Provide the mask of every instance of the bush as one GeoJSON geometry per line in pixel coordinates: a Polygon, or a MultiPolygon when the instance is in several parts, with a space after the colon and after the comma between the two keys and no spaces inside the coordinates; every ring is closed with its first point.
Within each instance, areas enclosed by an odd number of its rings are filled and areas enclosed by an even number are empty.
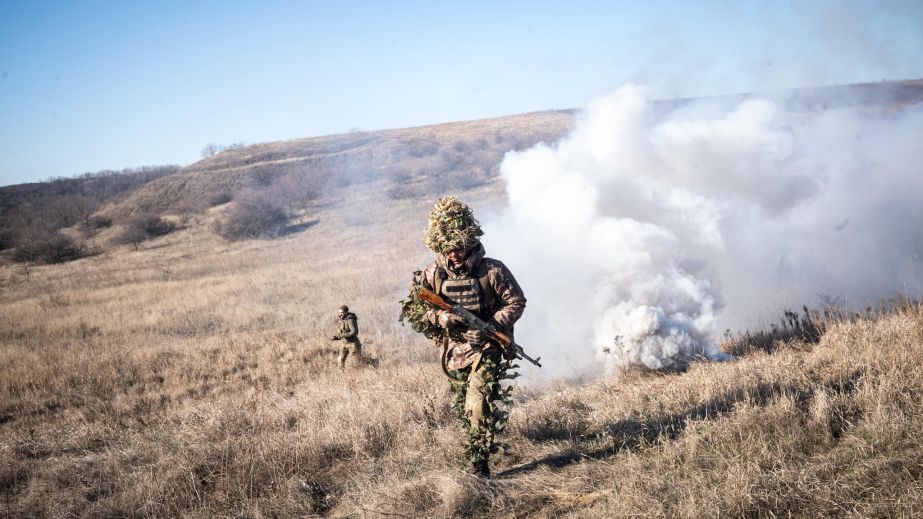
{"type": "Polygon", "coordinates": [[[112,219],[107,216],[95,215],[85,219],[81,224],[81,229],[86,236],[94,236],[100,229],[109,228],[113,225],[112,219]]]}
{"type": "Polygon", "coordinates": [[[248,191],[240,194],[228,211],[224,219],[218,223],[215,230],[221,236],[229,240],[238,240],[242,239],[277,236],[284,228],[288,221],[288,215],[281,203],[275,200],[265,192],[258,192],[248,191]]]}
{"type": "Polygon", "coordinates": [[[89,218],[88,223],[88,227],[93,230],[96,230],[104,228],[108,228],[112,226],[113,222],[111,218],[107,216],[96,215],[89,218]]]}
{"type": "Polygon", "coordinates": [[[45,238],[32,240],[19,246],[12,257],[17,261],[26,262],[61,263],[76,260],[89,255],[88,249],[83,244],[63,235],[52,235],[45,238]]]}
{"type": "Polygon", "coordinates": [[[0,228],[0,251],[6,250],[15,247],[17,239],[17,233],[13,229],[5,228],[0,228]]]}
{"type": "Polygon", "coordinates": [[[137,217],[132,221],[132,225],[136,226],[144,231],[146,235],[152,238],[166,235],[176,230],[176,225],[171,222],[162,219],[160,216],[148,214],[137,217]]]}
{"type": "Polygon", "coordinates": [[[209,207],[214,207],[219,205],[223,205],[229,203],[233,198],[230,192],[223,192],[213,195],[208,201],[209,207]]]}
{"type": "Polygon", "coordinates": [[[136,250],[143,241],[154,238],[166,235],[176,230],[176,225],[171,222],[162,219],[159,215],[145,214],[131,218],[127,223],[121,234],[115,241],[120,244],[129,244],[136,250]]]}
{"type": "Polygon", "coordinates": [[[266,195],[279,203],[277,204],[285,207],[289,215],[293,215],[300,209],[307,208],[311,201],[317,198],[320,192],[319,186],[310,177],[293,173],[280,178],[262,192],[266,195]]]}

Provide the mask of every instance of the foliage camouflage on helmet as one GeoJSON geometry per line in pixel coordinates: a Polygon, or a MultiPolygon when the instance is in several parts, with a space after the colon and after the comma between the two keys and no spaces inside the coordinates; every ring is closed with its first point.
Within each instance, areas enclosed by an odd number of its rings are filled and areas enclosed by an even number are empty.
{"type": "Polygon", "coordinates": [[[456,249],[469,247],[479,242],[483,232],[469,207],[452,196],[448,196],[440,199],[434,206],[429,215],[429,223],[424,235],[425,244],[435,252],[444,254],[456,249]]]}

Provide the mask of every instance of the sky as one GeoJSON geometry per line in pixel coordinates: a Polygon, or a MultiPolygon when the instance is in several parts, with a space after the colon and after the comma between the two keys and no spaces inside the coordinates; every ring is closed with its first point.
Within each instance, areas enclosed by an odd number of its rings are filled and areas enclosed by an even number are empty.
{"type": "Polygon", "coordinates": [[[141,2],[0,0],[0,186],[110,169],[196,162],[206,144],[254,143],[363,130],[405,127],[553,109],[576,108],[629,82],[647,87],[655,98],[713,95],[823,85],[923,78],[923,2],[772,1],[760,2],[469,1],[465,2],[175,1],[141,2]]]}

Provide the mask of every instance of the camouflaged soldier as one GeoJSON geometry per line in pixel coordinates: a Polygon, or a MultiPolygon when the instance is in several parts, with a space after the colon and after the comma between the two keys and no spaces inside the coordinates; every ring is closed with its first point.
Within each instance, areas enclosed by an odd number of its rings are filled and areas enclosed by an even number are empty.
{"type": "Polygon", "coordinates": [[[350,311],[346,305],[342,305],[338,311],[339,322],[336,334],[330,340],[341,340],[342,344],[339,355],[339,367],[344,369],[346,360],[349,354],[353,353],[357,361],[361,359],[362,354],[361,350],[362,346],[358,336],[358,328],[356,315],[350,311]]]}
{"type": "MultiPolygon", "coordinates": [[[[434,206],[425,235],[425,244],[436,253],[435,261],[424,270],[415,273],[414,284],[428,288],[444,298],[462,306],[493,325],[500,331],[512,337],[514,324],[521,316],[527,303],[524,294],[510,271],[502,262],[485,257],[485,250],[479,239],[484,234],[469,208],[453,197],[444,197],[434,206]]],[[[466,453],[471,463],[469,472],[489,478],[489,456],[498,449],[493,435],[502,430],[506,422],[506,413],[498,405],[500,400],[508,400],[509,388],[501,388],[500,381],[507,377],[506,370],[512,366],[511,359],[498,344],[488,340],[483,331],[468,328],[465,322],[451,313],[430,308],[414,310],[413,292],[404,303],[403,319],[408,319],[414,328],[443,345],[443,368],[450,379],[455,399],[453,406],[459,419],[467,428],[466,453]]]]}

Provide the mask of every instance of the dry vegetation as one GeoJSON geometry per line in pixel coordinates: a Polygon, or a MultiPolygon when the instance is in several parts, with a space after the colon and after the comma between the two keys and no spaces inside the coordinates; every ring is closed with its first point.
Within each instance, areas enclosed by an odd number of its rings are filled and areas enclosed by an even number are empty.
{"type": "Polygon", "coordinates": [[[573,113],[569,111],[553,111],[473,121],[442,124],[415,128],[361,132],[234,147],[182,169],[179,173],[150,183],[137,190],[129,199],[108,209],[106,213],[118,220],[139,211],[160,214],[186,206],[193,206],[218,194],[270,188],[274,185],[284,185],[289,193],[306,188],[327,192],[374,184],[392,200],[409,200],[449,190],[459,191],[486,186],[496,182],[498,165],[507,151],[527,148],[539,142],[555,142],[573,126],[573,113]]]}
{"type": "MultiPolygon", "coordinates": [[[[199,163],[199,175],[182,173],[151,182],[128,202],[110,209],[117,223],[150,208],[171,209],[183,222],[174,233],[117,246],[120,223],[89,240],[101,253],[57,266],[0,263],[0,517],[650,517],[912,517],[923,507],[923,306],[903,300],[886,311],[856,315],[786,314],[782,325],[766,331],[728,335],[724,349],[742,355],[737,362],[694,365],[684,373],[629,373],[616,377],[519,388],[505,441],[511,446],[494,467],[495,479],[486,483],[462,474],[461,433],[449,410],[449,391],[431,346],[395,321],[410,272],[430,258],[421,242],[422,226],[438,182],[415,172],[403,180],[392,175],[353,176],[310,197],[304,206],[288,208],[290,230],[273,240],[226,241],[212,231],[229,212],[227,204],[180,216],[184,189],[203,201],[260,183],[252,170],[238,179],[225,153],[199,163]],[[326,340],[334,326],[336,308],[345,302],[357,313],[365,350],[378,365],[337,371],[335,346],[326,340]],[[207,184],[209,167],[223,183],[207,184]]],[[[479,211],[497,207],[503,197],[493,175],[466,185],[459,194],[479,211]]],[[[266,144],[267,157],[283,161],[292,158],[266,144]]],[[[445,135],[435,148],[454,149],[445,135]]]]}
{"type": "MultiPolygon", "coordinates": [[[[172,234],[63,265],[2,268],[0,307],[0,516],[278,517],[299,516],[412,517],[489,516],[534,517],[910,516],[923,505],[923,368],[923,309],[914,303],[859,319],[823,319],[820,339],[752,348],[739,362],[696,365],[682,374],[626,374],[618,378],[520,390],[506,440],[512,447],[498,462],[495,481],[485,484],[463,474],[460,432],[449,411],[447,387],[430,346],[395,322],[408,273],[427,259],[419,231],[430,201],[390,201],[373,185],[355,193],[361,203],[344,207],[322,198],[309,213],[318,223],[276,240],[224,241],[209,230],[222,208],[213,209],[172,234]],[[380,361],[378,367],[336,371],[334,347],[324,339],[334,325],[335,308],[344,301],[357,311],[368,352],[380,361]]],[[[497,192],[486,190],[465,193],[480,208],[497,202],[497,192]]]]}

